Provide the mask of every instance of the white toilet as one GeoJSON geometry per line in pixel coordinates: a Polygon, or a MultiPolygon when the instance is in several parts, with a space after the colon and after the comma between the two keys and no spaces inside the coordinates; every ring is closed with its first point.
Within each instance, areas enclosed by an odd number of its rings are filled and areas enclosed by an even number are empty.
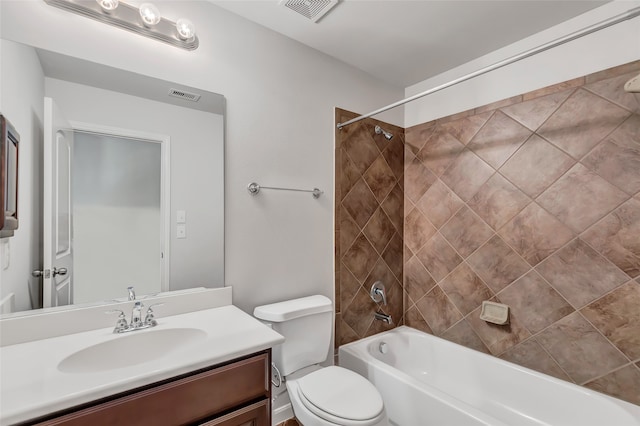
{"type": "Polygon", "coordinates": [[[388,426],[388,422],[382,398],[377,390],[368,380],[354,372],[338,366],[322,367],[317,364],[326,360],[331,344],[333,310],[331,300],[321,295],[317,295],[256,307],[254,311],[254,317],[272,325],[273,329],[285,337],[285,342],[273,348],[273,362],[285,380],[294,413],[299,422],[306,426],[388,426]]]}

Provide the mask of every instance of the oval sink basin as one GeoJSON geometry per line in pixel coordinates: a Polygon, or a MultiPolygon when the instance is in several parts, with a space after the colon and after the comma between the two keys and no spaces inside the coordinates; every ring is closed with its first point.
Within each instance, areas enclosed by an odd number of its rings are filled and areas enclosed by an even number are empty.
{"type": "Polygon", "coordinates": [[[196,342],[206,338],[207,334],[204,330],[189,328],[175,328],[169,329],[142,331],[134,331],[111,340],[93,345],[72,354],[62,360],[58,365],[58,370],[67,373],[93,373],[126,367],[154,360],[165,356],[171,352],[182,348],[190,343],[196,342]]]}

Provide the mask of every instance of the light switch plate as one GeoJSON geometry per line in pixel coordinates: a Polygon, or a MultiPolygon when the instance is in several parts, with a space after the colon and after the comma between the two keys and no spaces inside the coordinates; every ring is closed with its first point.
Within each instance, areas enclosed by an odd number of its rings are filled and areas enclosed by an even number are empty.
{"type": "Polygon", "coordinates": [[[178,210],[176,214],[176,221],[179,225],[180,224],[186,223],[186,211],[184,210],[178,210]]]}
{"type": "Polygon", "coordinates": [[[181,239],[185,239],[186,237],[186,224],[178,224],[176,228],[176,238],[181,239]]]}

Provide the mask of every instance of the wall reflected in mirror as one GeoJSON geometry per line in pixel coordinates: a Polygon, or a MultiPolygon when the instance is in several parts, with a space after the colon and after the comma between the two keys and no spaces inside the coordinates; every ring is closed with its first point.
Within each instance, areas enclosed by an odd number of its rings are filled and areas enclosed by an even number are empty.
{"type": "Polygon", "coordinates": [[[138,297],[159,292],[224,286],[224,123],[225,101],[222,95],[109,67],[1,39],[0,110],[12,114],[22,128],[21,167],[20,209],[29,213],[10,242],[0,242],[0,313],[25,311],[41,307],[43,290],[55,291],[56,280],[31,276],[32,271],[46,271],[47,250],[43,246],[43,224],[46,207],[43,190],[46,185],[43,170],[49,159],[44,159],[45,127],[43,99],[51,97],[71,127],[61,131],[74,132],[70,184],[73,267],[68,274],[73,280],[71,303],[103,303],[127,297],[127,286],[135,286],[138,297]],[[200,96],[197,102],[192,101],[192,93],[200,96]]]}

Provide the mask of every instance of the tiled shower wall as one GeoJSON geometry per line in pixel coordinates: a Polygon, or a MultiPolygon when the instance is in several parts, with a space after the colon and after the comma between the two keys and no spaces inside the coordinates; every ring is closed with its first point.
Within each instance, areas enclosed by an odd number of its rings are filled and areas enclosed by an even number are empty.
{"type": "MultiPolygon", "coordinates": [[[[559,378],[592,388],[640,405],[640,95],[626,94],[621,86],[640,71],[639,61],[407,129],[404,171],[404,321],[408,325],[559,378]],[[479,319],[482,300],[494,300],[511,306],[510,325],[492,325],[479,319]]],[[[358,337],[372,331],[363,326],[354,330],[358,337]]],[[[342,306],[342,318],[347,322],[347,310],[342,306]]],[[[361,275],[346,278],[351,281],[362,279],[361,275]]],[[[357,323],[349,312],[349,324],[357,323]]]]}
{"type": "MultiPolygon", "coordinates": [[[[336,130],[336,186],[335,191],[336,263],[335,280],[336,322],[336,346],[391,328],[401,322],[403,311],[403,239],[403,190],[404,140],[403,129],[370,119],[336,130]],[[369,296],[371,285],[379,280],[385,284],[388,302],[386,306],[376,304],[369,296]],[[388,325],[380,321],[373,321],[376,310],[391,315],[395,324],[388,325]],[[390,141],[373,131],[377,123],[395,136],[390,141]]],[[[337,108],[336,113],[336,123],[344,122],[358,115],[337,108]]]]}

